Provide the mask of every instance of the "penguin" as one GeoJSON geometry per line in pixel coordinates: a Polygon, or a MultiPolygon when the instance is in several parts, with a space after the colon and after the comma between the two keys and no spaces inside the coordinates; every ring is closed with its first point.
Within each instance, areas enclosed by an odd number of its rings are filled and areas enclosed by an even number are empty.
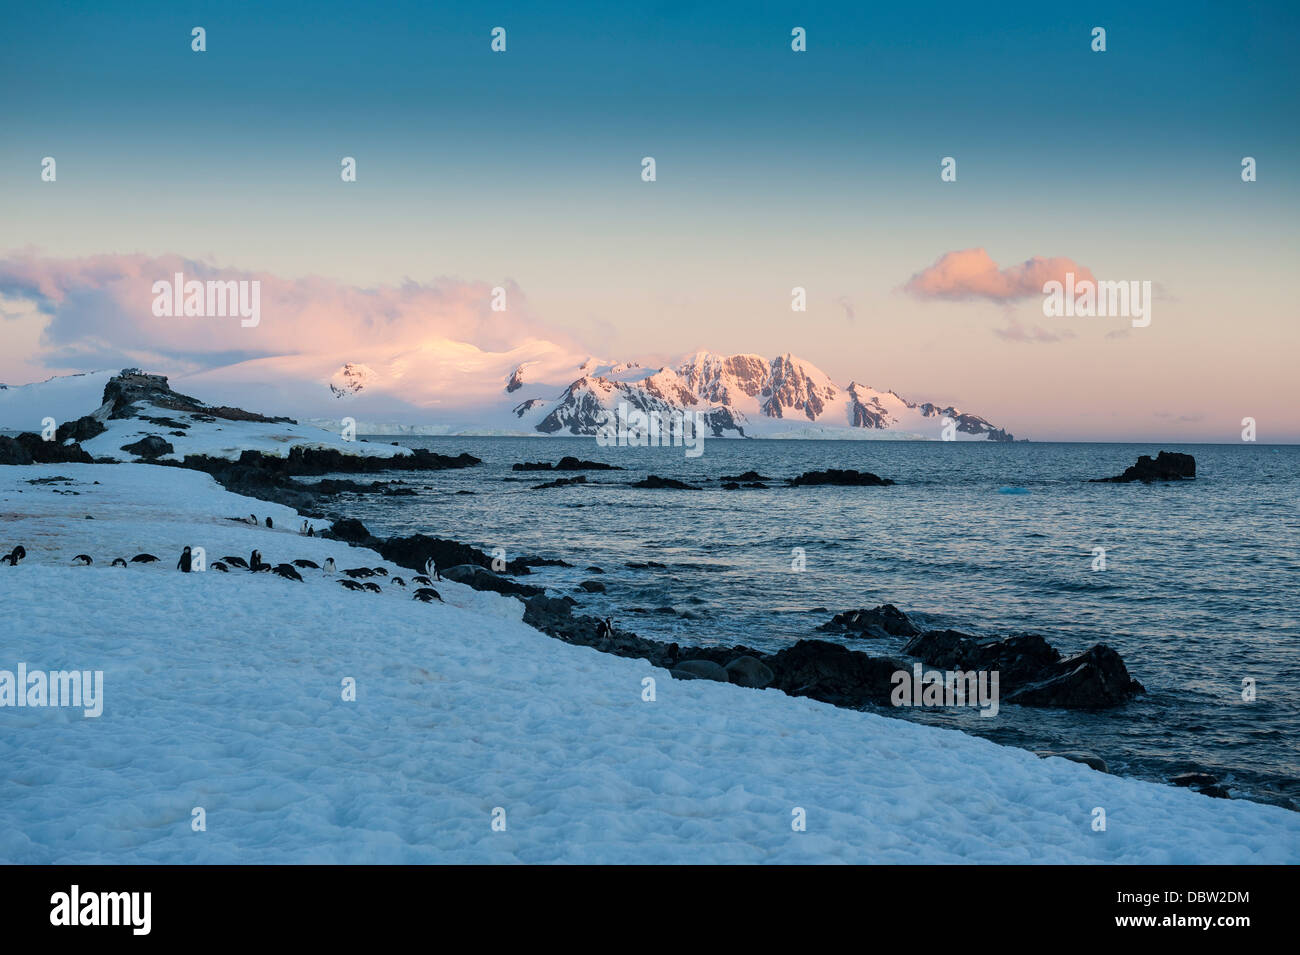
{"type": "Polygon", "coordinates": [[[227,565],[220,561],[215,561],[210,565],[210,569],[216,571],[224,573],[228,573],[229,569],[227,565]]]}
{"type": "Polygon", "coordinates": [[[155,556],[147,553],[142,553],[134,556],[131,560],[132,563],[151,563],[156,562],[160,559],[155,556]]]}
{"type": "Polygon", "coordinates": [[[304,519],[300,528],[300,534],[305,536],[309,530],[309,526],[308,521],[304,519]]]}
{"type": "Polygon", "coordinates": [[[442,603],[442,599],[435,589],[423,587],[416,590],[413,595],[412,599],[427,603],[436,600],[442,603]]]}
{"type": "Polygon", "coordinates": [[[255,515],[251,514],[249,516],[248,523],[253,524],[251,525],[258,526],[259,522],[255,515]]]}
{"type": "Polygon", "coordinates": [[[253,572],[271,571],[271,566],[263,561],[259,550],[253,550],[249,562],[249,570],[253,572]]]}
{"type": "Polygon", "coordinates": [[[395,576],[390,580],[393,584],[403,588],[405,588],[406,584],[403,578],[399,576],[395,576]]]}
{"type": "Polygon", "coordinates": [[[368,591],[376,593],[381,593],[382,591],[379,585],[373,582],[367,581],[362,586],[368,591]]]}
{"type": "Polygon", "coordinates": [[[388,576],[388,572],[386,568],[382,567],[376,567],[371,569],[375,574],[386,577],[388,576]]]}
{"type": "Polygon", "coordinates": [[[272,572],[284,578],[301,582],[303,579],[296,569],[291,564],[283,563],[273,567],[272,572]]]}
{"type": "Polygon", "coordinates": [[[225,556],[220,559],[229,565],[230,565],[244,569],[248,569],[248,564],[243,558],[236,556],[225,556]]]}
{"type": "Polygon", "coordinates": [[[271,529],[274,527],[273,523],[272,518],[268,516],[265,520],[265,524],[266,528],[271,529]]]}
{"type": "Polygon", "coordinates": [[[323,575],[333,575],[335,572],[335,564],[334,559],[331,557],[326,559],[323,569],[323,575]]]}
{"type": "Polygon", "coordinates": [[[111,567],[127,567],[127,562],[122,558],[119,557],[114,559],[111,563],[111,567]]]}
{"type": "Polygon", "coordinates": [[[308,525],[307,532],[307,537],[314,537],[314,528],[310,525],[308,525]]]}
{"type": "Polygon", "coordinates": [[[26,550],[22,545],[18,545],[13,548],[9,554],[0,559],[0,563],[7,563],[11,566],[16,566],[26,555],[26,550]]]}
{"type": "Polygon", "coordinates": [[[93,564],[93,558],[85,554],[78,554],[73,559],[73,564],[79,566],[85,566],[93,564]]]}
{"type": "Polygon", "coordinates": [[[192,570],[192,552],[190,546],[185,546],[180,557],[177,565],[177,569],[185,573],[190,573],[192,570]]]}
{"type": "Polygon", "coordinates": [[[340,579],[338,582],[348,590],[357,591],[364,589],[361,584],[349,579],[340,579]]]}
{"type": "Polygon", "coordinates": [[[348,576],[355,579],[360,578],[368,578],[374,576],[374,572],[369,568],[361,568],[345,569],[344,573],[348,576]]]}
{"type": "Polygon", "coordinates": [[[304,559],[297,559],[292,561],[292,563],[295,567],[311,569],[320,569],[319,565],[310,560],[304,559]]]}
{"type": "Polygon", "coordinates": [[[610,618],[606,617],[597,624],[596,634],[599,639],[605,639],[612,636],[613,630],[610,618]]]}
{"type": "Polygon", "coordinates": [[[417,575],[412,578],[413,582],[427,586],[431,585],[432,582],[429,577],[422,575],[417,575]]]}

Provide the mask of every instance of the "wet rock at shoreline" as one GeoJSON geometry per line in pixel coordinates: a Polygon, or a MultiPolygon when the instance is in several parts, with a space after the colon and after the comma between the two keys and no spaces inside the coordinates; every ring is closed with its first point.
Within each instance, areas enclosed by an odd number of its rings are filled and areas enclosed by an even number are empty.
{"type": "Polygon", "coordinates": [[[831,621],[818,627],[820,631],[842,634],[849,637],[868,638],[877,638],[891,636],[905,636],[910,637],[918,635],[922,632],[905,614],[892,604],[885,604],[869,610],[846,611],[835,615],[831,621]]]}
{"type": "Polygon", "coordinates": [[[1194,457],[1189,454],[1174,452],[1160,451],[1155,459],[1145,455],[1139,457],[1136,463],[1128,468],[1120,475],[1108,478],[1092,479],[1091,483],[1127,483],[1138,481],[1145,483],[1175,481],[1196,479],[1196,465],[1194,457]]]}
{"type": "Polygon", "coordinates": [[[532,486],[532,490],[557,488],[561,487],[586,484],[588,479],[583,474],[572,478],[562,478],[532,486]]]}
{"type": "Polygon", "coordinates": [[[1102,758],[1094,754],[1080,751],[1040,751],[1035,754],[1041,758],[1058,757],[1086,765],[1093,769],[1103,773],[1109,773],[1108,766],[1102,758]]]}

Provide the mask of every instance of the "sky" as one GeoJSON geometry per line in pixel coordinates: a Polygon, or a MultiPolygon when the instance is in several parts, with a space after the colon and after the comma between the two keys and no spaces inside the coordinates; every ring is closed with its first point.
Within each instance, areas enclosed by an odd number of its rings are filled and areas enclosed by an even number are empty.
{"type": "Polygon", "coordinates": [[[1242,417],[1256,418],[1260,441],[1300,441],[1295,367],[1300,341],[1291,277],[1300,251],[1300,77],[1294,50],[1300,18],[1296,4],[1094,3],[1058,10],[1045,5],[783,3],[495,4],[174,3],[9,4],[0,39],[0,378],[17,384],[57,373],[143,362],[160,371],[190,370],[297,349],[346,352],[351,343],[454,333],[495,347],[521,335],[571,343],[601,357],[666,363],[697,349],[800,355],[833,377],[962,407],[1034,440],[1238,440],[1242,417]],[[149,325],[147,283],[177,260],[219,275],[265,277],[302,302],[292,321],[186,333],[149,325]],[[1152,284],[1151,320],[1044,316],[1039,280],[1064,271],[1152,284]],[[491,287],[510,289],[509,317],[486,310],[491,287]],[[340,180],[343,156],[356,158],[357,182],[340,180]],[[791,311],[793,287],[807,289],[807,312],[791,311]],[[940,180],[942,158],[956,159],[957,181],[940,180]],[[57,180],[41,181],[43,157],[56,158],[57,180]],[[490,50],[495,26],[506,28],[506,52],[490,50]],[[206,52],[190,49],[194,26],[206,29],[206,52]],[[807,51],[791,50],[792,28],[806,30],[807,51]],[[1245,156],[1256,159],[1257,181],[1241,181],[1245,156]],[[1106,29],[1106,52],[1092,50],[1094,27],[1106,29]],[[642,181],[645,156],[655,157],[656,181],[642,181]]]}

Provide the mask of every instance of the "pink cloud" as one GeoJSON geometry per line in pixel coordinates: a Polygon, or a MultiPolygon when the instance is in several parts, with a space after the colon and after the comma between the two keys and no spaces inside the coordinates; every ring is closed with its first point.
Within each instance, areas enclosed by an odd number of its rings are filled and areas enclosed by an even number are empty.
{"type": "Polygon", "coordinates": [[[291,279],[270,274],[222,267],[176,255],[153,256],[108,254],[75,259],[53,259],[26,252],[0,258],[0,297],[32,302],[47,318],[40,342],[40,359],[50,366],[111,367],[114,363],[147,364],[196,371],[234,361],[278,355],[337,352],[383,344],[398,350],[440,337],[492,350],[508,349],[522,341],[543,336],[563,343],[569,336],[539,327],[520,288],[506,281],[506,311],[492,311],[493,284],[448,278],[363,288],[315,276],[291,279]],[[243,328],[238,318],[156,317],[152,310],[154,281],[171,280],[178,271],[188,280],[259,280],[261,323],[243,328]]]}
{"type": "Polygon", "coordinates": [[[1021,264],[999,268],[983,247],[945,253],[934,264],[914,275],[904,287],[904,291],[919,298],[933,298],[954,300],[985,299],[997,302],[1006,302],[1043,294],[1043,284],[1049,281],[1063,281],[1066,272],[1074,272],[1077,281],[1094,279],[1090,270],[1065,257],[1034,257],[1021,264]]]}

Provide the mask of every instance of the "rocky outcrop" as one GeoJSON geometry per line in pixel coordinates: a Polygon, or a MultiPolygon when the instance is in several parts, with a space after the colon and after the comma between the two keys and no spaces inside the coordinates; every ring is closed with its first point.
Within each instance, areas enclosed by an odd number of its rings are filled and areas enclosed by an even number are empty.
{"type": "Polygon", "coordinates": [[[1119,654],[1102,643],[1065,660],[1041,635],[1025,634],[999,639],[979,638],[951,630],[926,632],[914,638],[901,651],[940,670],[998,671],[1002,702],[1033,706],[1081,709],[1100,709],[1124,704],[1145,690],[1143,686],[1130,676],[1119,654]]]}
{"type": "Polygon", "coordinates": [[[93,463],[93,458],[76,443],[67,444],[57,441],[46,441],[39,434],[25,432],[13,437],[0,436],[0,464],[22,465],[52,463],[93,463]]]}
{"type": "Polygon", "coordinates": [[[824,471],[809,471],[795,478],[787,479],[787,485],[791,487],[832,485],[837,486],[890,486],[894,484],[893,480],[880,477],[870,472],[861,472],[851,469],[828,469],[824,471]]]}
{"type": "Polygon", "coordinates": [[[1108,478],[1092,479],[1092,483],[1128,483],[1139,481],[1144,483],[1191,480],[1196,478],[1196,465],[1194,457],[1188,454],[1173,452],[1160,451],[1155,459],[1147,455],[1140,456],[1135,464],[1126,469],[1121,475],[1108,478]]]}
{"type": "Polygon", "coordinates": [[[909,669],[903,663],[887,658],[870,656],[835,643],[818,640],[800,640],[795,645],[763,659],[775,673],[774,686],[791,695],[808,697],[836,705],[853,707],[871,703],[888,705],[893,684],[893,673],[909,669]]]}
{"type": "Polygon", "coordinates": [[[841,634],[848,637],[865,638],[878,638],[890,636],[905,636],[909,637],[918,635],[922,632],[905,614],[892,604],[887,604],[868,610],[847,611],[836,615],[832,620],[818,628],[822,631],[841,634]]]}
{"type": "Polygon", "coordinates": [[[122,446],[122,450],[148,460],[153,460],[163,455],[174,453],[174,446],[158,435],[147,435],[143,438],[130,444],[122,446]]]}

